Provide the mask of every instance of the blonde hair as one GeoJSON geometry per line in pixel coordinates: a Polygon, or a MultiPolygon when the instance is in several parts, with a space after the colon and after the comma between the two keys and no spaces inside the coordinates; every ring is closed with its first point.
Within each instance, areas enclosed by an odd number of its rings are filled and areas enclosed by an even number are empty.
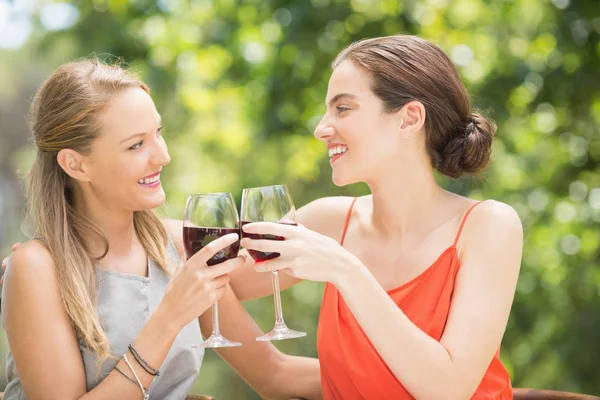
{"type": "MultiPolygon", "coordinates": [[[[98,135],[101,122],[101,114],[115,95],[127,88],[140,88],[149,93],[149,89],[145,84],[119,65],[108,65],[97,59],[87,59],[64,64],[47,79],[36,93],[31,108],[31,128],[37,151],[37,157],[27,179],[28,222],[35,236],[43,241],[51,254],[56,265],[58,284],[64,305],[80,342],[98,355],[100,363],[110,355],[109,344],[96,309],[97,289],[95,261],[87,245],[91,236],[99,237],[104,242],[104,253],[98,259],[104,258],[108,251],[108,240],[100,228],[92,221],[76,211],[73,202],[74,182],[57,163],[57,154],[62,149],[72,149],[82,154],[88,154],[92,143],[98,135]]],[[[134,211],[134,224],[136,232],[148,255],[167,273],[171,270],[167,260],[167,234],[161,222],[152,210],[134,211]]]]}

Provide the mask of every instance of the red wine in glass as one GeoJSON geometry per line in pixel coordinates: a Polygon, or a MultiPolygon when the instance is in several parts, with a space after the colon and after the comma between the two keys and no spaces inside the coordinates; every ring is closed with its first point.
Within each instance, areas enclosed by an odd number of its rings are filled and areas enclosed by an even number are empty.
{"type": "MultiPolygon", "coordinates": [[[[240,234],[239,227],[239,218],[233,197],[230,193],[205,193],[188,196],[184,213],[183,230],[183,239],[186,255],[188,259],[219,237],[232,233],[240,234]]],[[[222,336],[219,329],[218,303],[216,300],[212,306],[212,334],[203,343],[191,347],[211,348],[232,347],[242,346],[240,342],[234,342],[222,336]]],[[[206,266],[212,266],[237,257],[240,247],[239,240],[216,253],[206,262],[206,266]]]]}
{"type": "MultiPolygon", "coordinates": [[[[255,250],[247,249],[252,258],[257,262],[261,262],[279,257],[281,253],[275,252],[263,252],[255,250]]],[[[283,237],[269,234],[253,234],[244,232],[242,228],[242,237],[251,239],[274,240],[281,241],[285,239],[283,237]]],[[[297,226],[297,223],[291,222],[279,222],[286,225],[297,226]]],[[[252,223],[249,221],[242,221],[241,224],[242,227],[247,224],[252,223]]]]}
{"type": "MultiPolygon", "coordinates": [[[[221,228],[199,227],[183,227],[183,239],[186,252],[188,258],[192,257],[197,252],[214,240],[222,236],[233,233],[239,234],[239,229],[235,228],[221,228]]],[[[240,241],[238,240],[231,245],[217,253],[207,261],[207,265],[212,266],[233,258],[237,257],[240,247],[240,241]]]]}
{"type": "MultiPolygon", "coordinates": [[[[265,222],[295,225],[295,207],[291,197],[285,185],[274,185],[270,186],[244,189],[242,194],[241,215],[242,226],[251,222],[265,222]]],[[[282,311],[278,270],[271,272],[274,297],[275,315],[275,326],[270,332],[257,338],[256,341],[268,341],[297,338],[306,336],[305,332],[293,330],[287,327],[284,320],[282,311]]],[[[256,262],[262,262],[276,258],[282,255],[277,252],[263,252],[247,248],[248,252],[256,262]]],[[[242,236],[252,239],[275,240],[285,240],[284,238],[276,235],[246,233],[242,229],[242,236]]]]}

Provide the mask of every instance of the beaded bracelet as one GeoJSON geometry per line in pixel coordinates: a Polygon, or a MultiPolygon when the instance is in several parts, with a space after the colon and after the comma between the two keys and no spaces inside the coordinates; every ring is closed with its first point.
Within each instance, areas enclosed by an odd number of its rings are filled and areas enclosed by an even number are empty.
{"type": "Polygon", "coordinates": [[[160,375],[159,370],[157,370],[150,366],[144,359],[137,351],[132,344],[128,344],[128,348],[134,357],[134,358],[143,369],[149,374],[153,376],[158,376],[160,375]]]}

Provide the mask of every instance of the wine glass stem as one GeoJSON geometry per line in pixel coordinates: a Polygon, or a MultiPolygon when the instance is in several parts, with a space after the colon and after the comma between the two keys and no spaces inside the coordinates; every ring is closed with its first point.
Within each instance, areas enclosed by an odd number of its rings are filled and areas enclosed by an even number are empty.
{"type": "Polygon", "coordinates": [[[278,271],[272,271],[272,282],[274,297],[274,301],[276,321],[275,326],[276,328],[281,327],[285,327],[285,323],[283,317],[281,302],[280,289],[279,281],[278,276],[278,271]]]}
{"type": "Polygon", "coordinates": [[[212,307],[212,321],[213,325],[212,332],[212,336],[220,336],[219,326],[218,313],[218,303],[219,302],[215,301],[212,307]]]}

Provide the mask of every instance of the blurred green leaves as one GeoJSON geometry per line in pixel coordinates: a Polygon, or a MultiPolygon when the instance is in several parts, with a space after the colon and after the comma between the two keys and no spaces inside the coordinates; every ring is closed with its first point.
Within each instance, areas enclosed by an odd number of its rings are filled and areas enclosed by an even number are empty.
{"type": "MultiPolygon", "coordinates": [[[[39,8],[30,14],[37,27],[26,46],[18,50],[0,50],[1,85],[14,97],[24,84],[22,64],[33,56],[39,70],[48,72],[61,62],[77,57],[108,53],[124,58],[148,82],[162,117],[173,163],[162,173],[169,200],[163,211],[172,217],[181,217],[187,193],[205,191],[232,191],[239,199],[242,187],[287,182],[298,206],[321,196],[365,194],[364,185],[337,189],[332,183],[325,149],[311,134],[322,113],[331,61],[343,47],[361,38],[401,33],[417,34],[438,44],[453,60],[472,94],[474,106],[494,117],[499,126],[491,167],[480,180],[440,180],[448,189],[477,198],[494,198],[515,206],[524,223],[525,241],[522,272],[501,354],[518,386],[545,387],[600,394],[600,374],[593,356],[600,353],[600,283],[598,223],[600,219],[600,11],[597,0],[422,0],[412,1],[386,0],[158,0],[74,0],[80,18],[70,29],[48,32],[38,25],[39,8]]],[[[289,324],[309,331],[306,339],[276,343],[283,350],[294,354],[315,355],[316,329],[322,286],[304,283],[284,294],[283,304],[289,324]]],[[[212,351],[208,353],[195,390],[225,398],[258,398],[212,351]]],[[[272,325],[273,311],[271,298],[245,304],[264,330],[272,325]]],[[[26,170],[25,146],[12,156],[13,170],[26,170]]]]}

